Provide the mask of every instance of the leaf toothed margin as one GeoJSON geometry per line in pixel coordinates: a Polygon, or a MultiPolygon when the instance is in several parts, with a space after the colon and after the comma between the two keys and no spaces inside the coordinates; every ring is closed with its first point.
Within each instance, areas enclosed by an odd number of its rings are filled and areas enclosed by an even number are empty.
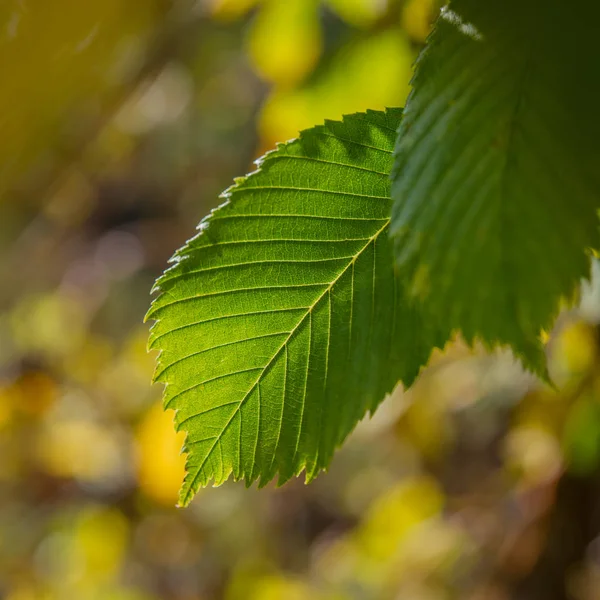
{"type": "Polygon", "coordinates": [[[279,485],[306,469],[307,482],[328,466],[334,451],[368,410],[372,412],[399,380],[409,386],[434,347],[443,345],[448,337],[427,325],[416,307],[409,303],[393,263],[391,245],[387,234],[391,208],[389,175],[400,109],[358,114],[302,132],[299,138],[282,145],[258,161],[258,170],[239,180],[223,194],[227,200],[200,223],[199,233],[173,256],[174,265],[159,278],[153,290],[160,292],[145,318],[154,320],[148,347],[160,350],[154,381],[165,382],[164,406],[175,410],[176,429],[186,431],[187,472],[180,495],[180,505],[187,505],[200,486],[224,483],[230,476],[263,486],[277,475],[279,485]]]}

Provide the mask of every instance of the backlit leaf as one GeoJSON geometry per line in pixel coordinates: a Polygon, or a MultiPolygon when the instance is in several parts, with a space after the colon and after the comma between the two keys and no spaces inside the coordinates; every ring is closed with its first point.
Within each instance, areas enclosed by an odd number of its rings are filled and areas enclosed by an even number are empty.
{"type": "Polygon", "coordinates": [[[165,406],[176,410],[176,426],[186,431],[187,472],[179,503],[186,505],[200,485],[223,482],[230,476],[263,485],[278,474],[280,483],[306,470],[308,481],[329,464],[333,452],[367,411],[373,411],[400,379],[410,385],[434,346],[446,340],[428,331],[416,309],[406,303],[399,279],[395,275],[387,232],[390,215],[389,182],[393,146],[400,110],[356,115],[306,131],[297,139],[266,155],[255,173],[238,181],[226,194],[227,202],[201,222],[200,233],[175,254],[175,265],[157,281],[158,296],[147,317],[157,320],[151,332],[150,347],[161,349],[155,380],[166,383],[165,406]]]}

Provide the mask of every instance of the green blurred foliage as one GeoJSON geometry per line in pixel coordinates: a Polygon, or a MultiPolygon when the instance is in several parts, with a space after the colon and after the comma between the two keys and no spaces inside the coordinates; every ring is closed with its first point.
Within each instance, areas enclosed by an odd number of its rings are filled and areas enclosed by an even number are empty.
{"type": "MultiPolygon", "coordinates": [[[[506,353],[488,354],[455,341],[435,356],[412,390],[397,390],[371,419],[362,423],[337,455],[329,472],[307,487],[295,480],[283,488],[247,489],[234,483],[202,491],[188,510],[174,509],[182,474],[181,439],[172,429],[172,414],[160,411],[160,389],[149,385],[155,357],[146,353],[147,328],[140,323],[148,306],[150,286],[168,259],[235,176],[248,171],[259,153],[307,126],[354,111],[404,103],[413,62],[427,34],[435,3],[428,0],[294,0],[286,11],[278,0],[87,0],[9,0],[0,6],[0,475],[0,597],[9,600],[225,600],[500,599],[518,597],[516,590],[535,576],[555,541],[552,514],[566,515],[572,528],[589,516],[572,497],[597,500],[597,490],[581,487],[597,476],[600,458],[600,385],[596,323],[600,319],[597,264],[595,285],[584,286],[580,309],[563,314],[546,344],[554,389],[533,380],[506,353]],[[578,492],[564,500],[563,488],[575,485],[578,492]]],[[[599,565],[592,543],[595,531],[568,575],[573,598],[597,599],[599,565]]],[[[528,598],[552,598],[542,584],[528,598]]]]}

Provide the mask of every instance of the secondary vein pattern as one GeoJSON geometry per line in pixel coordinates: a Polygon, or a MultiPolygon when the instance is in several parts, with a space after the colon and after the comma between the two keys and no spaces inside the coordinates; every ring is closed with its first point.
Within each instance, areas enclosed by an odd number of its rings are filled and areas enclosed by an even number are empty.
{"type": "Polygon", "coordinates": [[[149,346],[161,349],[155,379],[165,383],[164,406],[176,410],[176,426],[186,431],[187,472],[179,503],[186,505],[200,486],[221,483],[231,476],[264,485],[277,475],[280,483],[305,470],[309,480],[329,464],[333,452],[368,410],[372,411],[400,379],[409,384],[427,358],[431,348],[445,340],[428,333],[418,312],[408,304],[394,270],[388,233],[391,206],[389,182],[395,131],[400,120],[400,109],[356,115],[306,131],[296,140],[280,146],[260,162],[258,171],[236,182],[225,194],[226,201],[199,225],[200,232],[175,254],[173,265],[156,284],[159,294],[147,317],[155,320],[149,346]]]}

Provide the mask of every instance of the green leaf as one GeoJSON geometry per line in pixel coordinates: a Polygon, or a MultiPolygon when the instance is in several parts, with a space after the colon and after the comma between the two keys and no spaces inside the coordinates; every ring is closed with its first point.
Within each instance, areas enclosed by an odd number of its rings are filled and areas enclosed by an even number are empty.
{"type": "Polygon", "coordinates": [[[543,373],[544,360],[539,330],[550,327],[562,297],[570,297],[582,277],[589,276],[588,248],[598,248],[598,233],[600,120],[596,114],[600,105],[598,67],[600,56],[597,34],[599,3],[580,0],[568,3],[557,0],[455,0],[443,13],[419,62],[397,140],[392,190],[392,227],[398,265],[411,279],[411,292],[419,296],[435,320],[462,331],[469,340],[477,336],[490,344],[509,343],[528,367],[543,373]]]}
{"type": "Polygon", "coordinates": [[[280,484],[305,469],[308,481],[329,464],[334,450],[368,411],[373,411],[400,379],[409,385],[427,359],[432,347],[446,340],[427,331],[417,310],[408,304],[394,271],[391,245],[387,234],[391,208],[389,174],[400,110],[359,114],[303,132],[299,139],[278,147],[259,162],[259,170],[240,180],[224,194],[227,201],[200,224],[200,233],[175,254],[175,265],[158,280],[156,287],[160,291],[147,316],[157,320],[151,332],[150,347],[161,349],[155,379],[166,383],[164,406],[176,410],[176,427],[186,431],[187,473],[179,500],[185,506],[200,486],[223,483],[229,476],[264,485],[278,474],[280,484]]]}

